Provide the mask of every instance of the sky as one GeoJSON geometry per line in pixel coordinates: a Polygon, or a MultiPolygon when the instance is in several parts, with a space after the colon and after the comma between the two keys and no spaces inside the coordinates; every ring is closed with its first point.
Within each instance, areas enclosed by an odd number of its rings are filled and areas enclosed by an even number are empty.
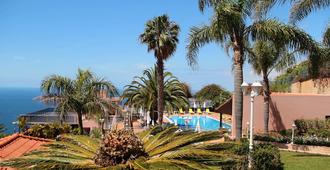
{"type": "MultiPolygon", "coordinates": [[[[140,43],[138,37],[144,31],[145,23],[152,18],[166,13],[171,20],[179,24],[181,29],[177,51],[165,64],[166,70],[171,72],[182,81],[188,83],[191,87],[195,91],[208,84],[215,83],[232,91],[233,87],[232,60],[218,44],[209,44],[200,49],[198,70],[194,70],[188,66],[186,59],[186,52],[187,38],[191,27],[209,23],[211,14],[210,10],[204,13],[199,12],[197,0],[92,0],[0,0],[0,87],[39,87],[41,80],[52,74],[57,74],[74,78],[78,68],[91,70],[98,76],[103,77],[112,82],[120,89],[131,82],[134,76],[141,76],[143,70],[154,66],[155,60],[153,53],[148,53],[146,45],[140,43]]],[[[322,40],[322,35],[330,18],[330,8],[311,14],[297,25],[310,34],[318,41],[322,40]]],[[[274,8],[270,11],[269,18],[276,18],[283,22],[287,22],[290,5],[286,4],[274,8]]],[[[244,81],[251,82],[262,79],[251,70],[248,64],[244,64],[244,81]]]]}

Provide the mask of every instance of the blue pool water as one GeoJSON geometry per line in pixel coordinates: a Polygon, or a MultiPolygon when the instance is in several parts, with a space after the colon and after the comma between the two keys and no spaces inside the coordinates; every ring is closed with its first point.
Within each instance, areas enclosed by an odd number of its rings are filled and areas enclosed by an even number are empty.
{"type": "MultiPolygon", "coordinates": [[[[199,118],[199,122],[201,130],[203,131],[218,130],[220,126],[220,121],[219,121],[208,116],[202,115],[200,116],[171,116],[170,118],[172,122],[183,128],[186,128],[195,129],[197,124],[199,118]]],[[[227,128],[225,129],[231,130],[231,125],[223,122],[222,124],[222,128],[227,128]]]]}

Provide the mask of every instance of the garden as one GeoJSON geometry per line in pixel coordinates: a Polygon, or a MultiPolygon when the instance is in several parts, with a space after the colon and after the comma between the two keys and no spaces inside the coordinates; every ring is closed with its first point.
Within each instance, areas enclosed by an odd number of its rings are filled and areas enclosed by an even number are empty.
{"type": "MultiPolygon", "coordinates": [[[[47,144],[41,149],[33,151],[24,156],[13,159],[0,162],[0,166],[7,166],[26,169],[104,169],[108,168],[115,169],[220,169],[247,169],[248,163],[248,144],[246,140],[238,141],[229,141],[220,142],[218,141],[226,135],[225,131],[213,131],[197,133],[192,131],[181,131],[177,126],[169,125],[159,125],[135,135],[131,130],[114,130],[109,132],[102,139],[90,137],[85,135],[61,134],[54,141],[47,144]]],[[[283,164],[280,158],[280,152],[277,147],[270,144],[258,144],[251,156],[253,160],[252,165],[253,169],[283,169],[283,164]]]]}

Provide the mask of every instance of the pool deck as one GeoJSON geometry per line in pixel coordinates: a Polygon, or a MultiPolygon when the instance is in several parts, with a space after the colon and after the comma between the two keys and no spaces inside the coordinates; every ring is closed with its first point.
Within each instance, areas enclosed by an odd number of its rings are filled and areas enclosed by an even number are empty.
{"type": "MultiPolygon", "coordinates": [[[[202,116],[206,115],[219,121],[220,119],[220,114],[215,112],[212,112],[208,114],[164,114],[164,117],[168,117],[177,115],[178,116],[187,116],[202,115],[202,116]]],[[[140,123],[142,123],[138,120],[133,122],[133,129],[135,133],[137,133],[141,132],[145,130],[145,128],[140,126],[140,123]]],[[[231,124],[231,115],[225,114],[223,114],[223,122],[230,124],[231,124]]],[[[123,129],[124,127],[124,126],[123,122],[121,122],[117,124],[117,128],[119,129],[123,129]]],[[[171,123],[165,118],[162,120],[166,123],[171,123]]]]}

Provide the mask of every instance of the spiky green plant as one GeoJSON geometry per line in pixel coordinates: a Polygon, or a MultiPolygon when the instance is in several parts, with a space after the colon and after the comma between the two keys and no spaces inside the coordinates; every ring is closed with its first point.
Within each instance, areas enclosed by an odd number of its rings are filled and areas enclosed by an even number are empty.
{"type": "Polygon", "coordinates": [[[140,156],[134,159],[130,159],[124,164],[119,164],[109,167],[102,167],[95,164],[93,158],[99,147],[100,141],[84,136],[64,135],[60,141],[56,141],[46,145],[42,149],[31,152],[24,156],[14,159],[0,162],[0,166],[9,166],[21,169],[108,169],[195,169],[238,169],[246,166],[246,155],[238,153],[237,148],[242,144],[230,142],[221,143],[213,140],[219,140],[224,135],[216,131],[196,133],[191,131],[179,131],[177,126],[157,126],[151,129],[141,132],[138,136],[144,144],[144,149],[148,156],[140,156]]]}

